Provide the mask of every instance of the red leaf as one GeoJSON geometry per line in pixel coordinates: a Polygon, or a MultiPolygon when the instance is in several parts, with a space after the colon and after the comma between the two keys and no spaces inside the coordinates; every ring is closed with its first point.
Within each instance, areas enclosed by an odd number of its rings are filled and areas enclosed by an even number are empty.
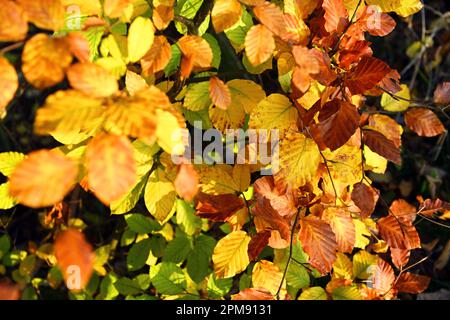
{"type": "Polygon", "coordinates": [[[196,215],[216,222],[222,222],[227,220],[231,216],[239,210],[244,207],[244,203],[243,199],[233,194],[214,195],[210,195],[203,193],[199,193],[196,198],[196,215]]]}
{"type": "Polygon", "coordinates": [[[389,209],[392,214],[398,217],[401,217],[407,220],[408,222],[413,223],[416,217],[416,213],[417,211],[415,207],[406,201],[402,199],[398,199],[398,200],[393,201],[389,209]]]}
{"type": "Polygon", "coordinates": [[[419,136],[432,137],[439,135],[445,132],[445,129],[442,123],[433,111],[425,108],[413,108],[405,113],[404,118],[406,124],[412,131],[416,132],[419,136]]]}
{"type": "Polygon", "coordinates": [[[379,198],[379,191],[376,189],[363,183],[358,183],[354,185],[352,193],[351,198],[356,205],[361,211],[361,218],[367,218],[371,215],[375,208],[377,202],[379,198]]]}
{"type": "Polygon", "coordinates": [[[417,294],[422,292],[428,288],[431,278],[425,276],[413,274],[409,272],[406,272],[401,274],[395,286],[399,292],[404,292],[413,294],[417,294]]]}
{"type": "Polygon", "coordinates": [[[310,264],[323,274],[325,274],[331,271],[333,264],[336,259],[336,251],[338,247],[335,235],[330,225],[326,222],[314,217],[308,216],[300,220],[300,226],[299,239],[305,252],[310,256],[310,264]]]}
{"type": "Polygon", "coordinates": [[[345,83],[353,95],[361,94],[368,90],[369,90],[376,86],[391,70],[387,64],[380,60],[370,56],[363,56],[358,64],[347,76],[345,83]]]}
{"type": "Polygon", "coordinates": [[[316,57],[316,59],[319,64],[319,72],[310,76],[316,80],[323,85],[327,86],[331,84],[337,78],[337,74],[331,69],[331,64],[330,59],[328,54],[317,49],[313,49],[309,51],[316,57]]]}
{"type": "Polygon", "coordinates": [[[363,141],[372,151],[393,162],[397,164],[401,164],[401,157],[399,148],[397,148],[393,142],[387,138],[381,133],[373,130],[363,129],[363,141]]]}
{"type": "Polygon", "coordinates": [[[252,238],[248,246],[248,252],[249,260],[252,261],[256,259],[269,242],[269,238],[271,237],[271,231],[269,230],[265,230],[263,231],[258,233],[254,236],[252,238]]]}
{"type": "Polygon", "coordinates": [[[325,104],[320,111],[318,118],[319,122],[318,126],[321,134],[322,139],[326,146],[330,148],[333,151],[337,149],[346,143],[356,131],[359,125],[360,116],[355,106],[345,101],[335,99],[325,104]]]}

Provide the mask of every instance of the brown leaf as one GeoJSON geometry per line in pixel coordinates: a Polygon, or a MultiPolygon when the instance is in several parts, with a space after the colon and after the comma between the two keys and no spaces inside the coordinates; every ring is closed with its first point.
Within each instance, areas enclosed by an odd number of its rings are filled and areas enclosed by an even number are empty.
{"type": "Polygon", "coordinates": [[[437,104],[439,104],[446,105],[450,103],[450,82],[445,82],[438,85],[434,93],[434,96],[433,101],[437,104]]]}
{"type": "Polygon", "coordinates": [[[435,200],[429,199],[424,200],[420,198],[419,197],[420,207],[419,205],[419,210],[420,214],[428,217],[432,217],[435,213],[440,212],[444,213],[450,211],[450,203],[447,202],[440,199],[433,199],[435,200]]]}
{"type": "Polygon", "coordinates": [[[290,226],[287,220],[282,217],[272,206],[269,200],[263,197],[256,200],[256,205],[253,207],[252,212],[255,217],[262,220],[268,227],[274,230],[278,231],[282,239],[288,241],[290,237],[290,226]]]}
{"type": "Polygon", "coordinates": [[[231,103],[231,95],[230,91],[228,87],[223,81],[216,77],[211,77],[209,85],[209,90],[211,99],[214,105],[221,109],[226,110],[231,103]]]}
{"type": "Polygon", "coordinates": [[[355,204],[361,211],[361,217],[366,218],[370,217],[374,210],[377,202],[379,198],[379,191],[376,189],[361,182],[354,185],[352,193],[351,198],[355,204]]]}
{"type": "Polygon", "coordinates": [[[220,222],[225,221],[239,210],[245,206],[243,199],[233,194],[211,195],[203,193],[199,193],[196,198],[196,215],[202,218],[205,218],[215,222],[220,222]]]}
{"type": "Polygon", "coordinates": [[[249,260],[251,261],[255,260],[266,246],[267,246],[269,242],[269,238],[271,237],[271,231],[269,230],[265,230],[261,232],[259,232],[254,236],[252,238],[248,246],[248,252],[249,260]]]}
{"type": "Polygon", "coordinates": [[[70,32],[67,37],[67,41],[70,48],[71,53],[81,62],[89,62],[90,54],[90,49],[88,40],[86,38],[83,33],[79,32],[70,32]]]}
{"type": "Polygon", "coordinates": [[[400,292],[404,292],[413,294],[417,294],[423,292],[428,288],[431,278],[426,276],[418,275],[408,272],[406,272],[401,274],[398,280],[395,285],[395,288],[400,292]]]}
{"type": "Polygon", "coordinates": [[[300,220],[300,226],[299,239],[305,252],[310,256],[310,264],[323,274],[323,275],[331,271],[333,264],[336,259],[336,251],[338,247],[335,235],[330,225],[326,222],[314,217],[308,216],[300,220]]]}
{"type": "Polygon", "coordinates": [[[54,246],[55,250],[55,254],[58,265],[62,272],[68,289],[73,290],[81,290],[86,286],[90,279],[93,272],[93,268],[95,259],[95,254],[91,245],[85,238],[82,232],[75,229],[67,229],[57,235],[54,246]]]}
{"type": "Polygon", "coordinates": [[[416,229],[409,219],[399,216],[397,218],[392,215],[388,215],[387,217],[384,217],[378,220],[377,223],[381,236],[389,245],[392,248],[405,249],[412,250],[410,249],[420,248],[420,239],[416,229]]]}
{"type": "Polygon", "coordinates": [[[174,1],[172,0],[168,0],[170,1],[163,1],[158,4],[153,10],[152,15],[152,19],[153,23],[158,30],[163,30],[167,28],[170,23],[174,18],[174,1]]]}
{"type": "Polygon", "coordinates": [[[382,12],[378,12],[377,9],[374,9],[374,6],[367,6],[363,12],[357,22],[363,31],[368,31],[370,35],[377,36],[385,36],[391,33],[394,29],[396,25],[395,21],[389,14],[382,12]]]}
{"type": "Polygon", "coordinates": [[[373,130],[363,129],[363,140],[364,144],[368,146],[372,151],[393,162],[397,164],[401,164],[401,156],[399,148],[397,148],[393,142],[387,138],[381,133],[377,131],[373,130]]]}
{"type": "Polygon", "coordinates": [[[352,95],[361,94],[375,87],[391,70],[388,65],[387,65],[382,61],[373,57],[367,56],[363,56],[357,66],[351,71],[350,71],[345,80],[345,84],[349,89],[351,91],[352,95]]]}
{"type": "Polygon", "coordinates": [[[180,165],[174,184],[176,190],[179,195],[188,202],[192,201],[198,192],[199,188],[199,175],[192,164],[188,163],[184,163],[180,165]]]}
{"type": "Polygon", "coordinates": [[[309,51],[312,53],[318,62],[319,66],[319,72],[311,75],[313,79],[317,80],[320,84],[327,86],[337,79],[337,75],[331,68],[331,62],[328,54],[318,49],[313,49],[309,51]]]}
{"type": "Polygon", "coordinates": [[[434,112],[426,108],[413,108],[406,112],[404,116],[405,123],[409,128],[420,136],[433,137],[441,134],[445,132],[445,129],[442,123],[439,119],[434,112]]]}
{"type": "Polygon", "coordinates": [[[408,222],[413,223],[415,220],[417,211],[415,207],[403,199],[399,199],[394,201],[393,201],[389,209],[392,214],[398,217],[401,217],[407,220],[408,222]]]}
{"type": "Polygon", "coordinates": [[[401,136],[403,132],[403,128],[395,120],[390,117],[386,115],[378,114],[370,115],[368,125],[373,128],[382,133],[390,140],[394,143],[396,147],[400,147],[402,143],[401,136]]]}
{"type": "Polygon", "coordinates": [[[272,207],[277,211],[279,215],[289,217],[294,215],[297,211],[297,193],[293,190],[280,191],[275,185],[273,176],[266,176],[260,178],[256,180],[253,186],[256,199],[265,198],[269,199],[272,207]]]}
{"type": "Polygon", "coordinates": [[[391,248],[390,247],[392,263],[399,269],[400,269],[404,266],[409,262],[410,256],[411,251],[407,249],[391,248]]]}
{"type": "Polygon", "coordinates": [[[320,111],[318,119],[319,123],[318,125],[322,140],[328,148],[333,151],[344,145],[356,131],[359,125],[360,116],[355,106],[345,101],[335,99],[325,104],[320,111]]]}

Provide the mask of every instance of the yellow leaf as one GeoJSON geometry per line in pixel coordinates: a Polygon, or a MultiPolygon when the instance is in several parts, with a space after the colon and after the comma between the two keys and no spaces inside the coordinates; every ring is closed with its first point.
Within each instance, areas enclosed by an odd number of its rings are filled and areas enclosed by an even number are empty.
{"type": "Polygon", "coordinates": [[[6,108],[14,96],[19,84],[18,81],[18,77],[15,68],[10,64],[8,60],[0,56],[0,118],[3,118],[6,114],[6,108]]]}
{"type": "Polygon", "coordinates": [[[321,156],[317,144],[311,139],[306,137],[301,133],[288,133],[286,137],[281,141],[278,171],[275,174],[275,181],[284,183],[294,188],[300,187],[311,181],[316,174],[319,164],[321,161],[321,156]]]}
{"type": "Polygon", "coordinates": [[[81,132],[90,132],[99,125],[98,122],[101,118],[104,111],[101,100],[90,97],[80,92],[73,90],[67,90],[63,91],[59,91],[48,97],[43,107],[38,109],[35,121],[34,129],[37,134],[47,134],[51,133],[58,134],[77,134],[81,132]]]}
{"type": "Polygon", "coordinates": [[[362,221],[358,219],[354,219],[353,221],[355,225],[355,248],[365,249],[366,247],[370,242],[371,233],[370,232],[367,228],[367,227],[362,221]]]}
{"type": "Polygon", "coordinates": [[[364,148],[365,170],[369,170],[374,172],[375,173],[384,174],[387,168],[387,159],[370,150],[370,148],[365,145],[364,148]]]}
{"type": "Polygon", "coordinates": [[[56,31],[60,30],[64,26],[65,16],[65,12],[64,7],[61,0],[18,0],[18,2],[26,13],[28,20],[34,24],[41,29],[51,30],[56,31]]]}
{"type": "Polygon", "coordinates": [[[407,110],[411,102],[407,101],[403,100],[403,99],[410,100],[410,97],[411,98],[409,89],[407,85],[403,84],[402,86],[401,84],[402,89],[401,91],[396,93],[396,96],[400,97],[401,99],[396,99],[388,94],[387,93],[383,93],[381,100],[381,105],[383,109],[388,111],[395,112],[399,112],[407,110]]]}
{"type": "Polygon", "coordinates": [[[249,127],[255,129],[267,129],[265,130],[277,129],[281,130],[280,135],[282,136],[284,132],[288,130],[291,126],[293,127],[297,124],[298,114],[297,110],[286,96],[279,94],[272,94],[259,102],[257,106],[253,110],[250,116],[249,127]]]}
{"type": "Polygon", "coordinates": [[[365,279],[369,278],[371,273],[372,273],[371,267],[375,266],[377,263],[377,256],[373,255],[372,255],[366,251],[362,250],[361,250],[354,255],[353,260],[353,276],[356,278],[361,279],[365,279]]]}
{"type": "Polygon", "coordinates": [[[0,11],[0,42],[15,41],[19,41],[25,38],[28,31],[28,25],[25,12],[18,4],[13,1],[8,0],[4,0],[2,3],[2,7],[0,11]]]}
{"type": "Polygon", "coordinates": [[[351,261],[348,257],[348,256],[342,253],[338,252],[337,257],[333,264],[333,277],[334,277],[338,279],[349,279],[349,280],[353,279],[353,265],[351,261]]]}
{"type": "Polygon", "coordinates": [[[73,188],[78,171],[78,165],[57,151],[45,150],[41,150],[30,153],[26,159],[21,162],[15,169],[10,178],[9,192],[18,202],[29,207],[36,208],[50,206],[62,201],[65,195],[73,188]]]}
{"type": "Polygon", "coordinates": [[[327,295],[325,291],[322,287],[313,287],[303,290],[303,291],[299,297],[298,300],[327,300],[327,295]]]}
{"type": "Polygon", "coordinates": [[[143,77],[136,73],[129,70],[127,70],[125,81],[127,92],[132,96],[136,94],[138,92],[148,87],[148,85],[146,81],[143,77]]]}
{"type": "Polygon", "coordinates": [[[114,76],[101,66],[90,62],[86,62],[84,63],[78,63],[69,67],[67,71],[67,76],[72,87],[90,96],[97,97],[107,97],[117,92],[119,88],[117,81],[114,76]]]}
{"type": "Polygon", "coordinates": [[[382,12],[395,12],[402,17],[406,17],[411,15],[419,11],[423,8],[423,3],[419,0],[366,0],[367,5],[375,5],[380,8],[382,12]]]}
{"type": "Polygon", "coordinates": [[[212,21],[216,33],[219,33],[231,27],[238,22],[242,12],[242,8],[240,4],[237,0],[219,0],[215,1],[214,6],[211,13],[212,21]]]}
{"type": "Polygon", "coordinates": [[[80,10],[82,14],[89,15],[100,15],[101,13],[101,5],[100,0],[88,0],[90,1],[82,0],[61,0],[62,4],[67,7],[73,6],[77,6],[80,10]]]}
{"type": "Polygon", "coordinates": [[[130,62],[136,62],[140,60],[150,49],[153,43],[154,39],[154,28],[152,23],[150,19],[142,17],[139,17],[134,20],[130,26],[128,34],[128,58],[130,62]]]}
{"type": "Polygon", "coordinates": [[[3,152],[5,153],[0,153],[0,173],[7,177],[9,177],[13,172],[17,165],[25,159],[25,155],[21,153],[15,152],[3,152]]]}
{"type": "Polygon", "coordinates": [[[162,224],[166,222],[171,217],[175,210],[176,192],[174,185],[167,177],[165,173],[162,169],[158,168],[150,176],[147,183],[144,196],[145,204],[150,213],[162,224]]]}
{"type": "Polygon", "coordinates": [[[136,165],[133,148],[128,138],[111,134],[101,134],[88,143],[86,154],[86,166],[87,170],[89,187],[94,193],[104,204],[108,205],[113,201],[117,200],[127,193],[136,182],[137,178],[136,169],[136,165]]]}
{"type": "Polygon", "coordinates": [[[180,123],[175,115],[170,112],[161,110],[156,110],[156,117],[158,125],[157,127],[156,134],[158,144],[167,152],[174,155],[180,155],[184,154],[185,148],[187,144],[186,138],[188,137],[187,132],[183,131],[184,127],[181,127],[180,123]]]}
{"type": "Polygon", "coordinates": [[[266,260],[261,260],[255,264],[252,273],[252,284],[254,288],[263,288],[270,292],[274,296],[278,291],[278,289],[283,280],[282,288],[281,293],[282,298],[286,293],[286,281],[283,277],[283,273],[281,271],[278,266],[271,262],[266,260]]]}
{"type": "Polygon", "coordinates": [[[104,11],[105,15],[106,15],[111,18],[117,18],[121,17],[124,13],[125,9],[134,1],[132,0],[105,0],[103,4],[104,11]]]}
{"type": "Polygon", "coordinates": [[[28,82],[38,89],[44,89],[56,85],[64,79],[64,71],[69,66],[72,61],[72,57],[65,39],[63,38],[52,38],[45,34],[41,33],[32,37],[25,45],[22,55],[22,69],[25,77],[28,82]]]}
{"type": "Polygon", "coordinates": [[[250,165],[237,164],[233,167],[233,171],[232,175],[235,182],[238,187],[240,192],[245,192],[248,188],[250,185],[250,178],[251,180],[250,171],[250,165]]]}
{"type": "Polygon", "coordinates": [[[240,190],[232,176],[233,169],[227,165],[215,165],[213,166],[203,165],[196,168],[200,176],[200,182],[201,188],[204,193],[216,195],[223,194],[228,194],[233,193],[240,190]]]}
{"type": "Polygon", "coordinates": [[[234,231],[218,241],[213,253],[212,259],[214,264],[214,271],[217,278],[227,278],[232,277],[246,269],[249,263],[249,259],[247,251],[248,249],[248,245],[251,239],[245,231],[234,231]]]}
{"type": "Polygon", "coordinates": [[[255,66],[263,63],[271,57],[273,52],[275,48],[275,41],[272,32],[263,25],[259,24],[252,27],[248,32],[245,39],[245,49],[246,55],[251,64],[255,66]]]}

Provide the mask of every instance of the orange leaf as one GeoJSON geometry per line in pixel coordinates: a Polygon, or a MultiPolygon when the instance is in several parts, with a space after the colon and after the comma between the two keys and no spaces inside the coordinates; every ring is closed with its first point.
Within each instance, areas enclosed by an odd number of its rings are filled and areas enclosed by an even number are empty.
{"type": "Polygon", "coordinates": [[[0,118],[4,117],[6,108],[9,103],[13,98],[18,88],[19,83],[18,82],[18,77],[15,68],[10,64],[8,60],[0,56],[0,118]]]}
{"type": "Polygon", "coordinates": [[[419,136],[432,137],[439,135],[445,132],[445,128],[439,119],[434,112],[428,109],[424,108],[414,108],[406,112],[404,120],[406,124],[412,131],[416,132],[419,136]]]}
{"type": "Polygon", "coordinates": [[[199,193],[196,198],[196,215],[216,222],[219,221],[225,221],[235,213],[239,210],[244,207],[244,201],[239,197],[233,194],[210,195],[203,193],[199,193]]]}
{"type": "Polygon", "coordinates": [[[17,0],[27,15],[28,20],[34,24],[41,29],[51,30],[56,31],[60,30],[64,26],[65,16],[65,12],[63,4],[60,0],[17,0]]]}
{"type": "Polygon", "coordinates": [[[0,282],[0,299],[1,301],[10,300],[19,300],[20,298],[20,291],[18,286],[14,284],[0,282]]]}
{"type": "Polygon", "coordinates": [[[199,175],[192,164],[184,164],[184,163],[180,165],[174,184],[176,190],[179,195],[184,199],[189,202],[193,200],[198,191],[199,187],[199,175]]]}
{"type": "Polygon", "coordinates": [[[322,140],[328,148],[333,151],[341,147],[352,137],[359,125],[360,116],[355,106],[345,101],[335,99],[325,104],[319,114],[318,118],[319,122],[318,126],[321,134],[322,140]]]}
{"type": "Polygon", "coordinates": [[[368,31],[370,35],[377,36],[385,36],[391,33],[394,29],[396,25],[395,21],[389,14],[382,12],[377,12],[373,6],[366,7],[357,22],[359,27],[360,26],[363,31],[368,31]]]}
{"type": "Polygon", "coordinates": [[[55,250],[55,254],[58,265],[62,272],[68,289],[73,290],[81,290],[86,286],[90,279],[93,272],[93,268],[95,259],[95,254],[91,245],[85,238],[82,232],[75,229],[67,229],[57,235],[54,246],[55,250]]]}
{"type": "Polygon", "coordinates": [[[373,57],[367,56],[363,56],[358,64],[347,76],[345,83],[353,95],[361,94],[375,87],[391,70],[384,62],[380,60],[373,57]]]}
{"type": "Polygon", "coordinates": [[[2,7],[0,11],[0,42],[16,41],[20,41],[26,37],[28,31],[28,27],[27,18],[25,13],[23,9],[17,4],[13,1],[5,0],[1,2],[2,7]]]}
{"type": "Polygon", "coordinates": [[[342,32],[348,23],[348,13],[344,5],[343,0],[324,0],[322,6],[325,12],[324,16],[325,22],[324,26],[327,32],[331,33],[335,31],[342,32]]]}
{"type": "Polygon", "coordinates": [[[336,259],[336,251],[338,247],[335,235],[330,225],[326,222],[314,217],[309,216],[300,220],[300,226],[299,239],[305,252],[310,256],[310,264],[323,274],[323,275],[331,271],[333,264],[336,259]]]}
{"type": "Polygon", "coordinates": [[[450,203],[444,201],[440,199],[433,199],[435,200],[428,199],[424,200],[420,198],[419,199],[420,205],[419,210],[420,214],[425,216],[432,217],[434,213],[440,212],[444,212],[442,213],[449,212],[450,210],[450,203]]]}
{"type": "Polygon", "coordinates": [[[104,0],[103,7],[105,15],[111,18],[118,18],[122,16],[127,6],[133,2],[133,0],[104,0]]]}
{"type": "Polygon", "coordinates": [[[162,30],[166,29],[174,17],[174,8],[173,1],[166,1],[166,3],[162,4],[160,4],[153,9],[152,17],[153,23],[158,30],[162,30]]]}
{"type": "Polygon", "coordinates": [[[425,276],[413,274],[409,272],[406,272],[401,274],[398,280],[395,285],[396,289],[400,292],[404,292],[413,294],[417,294],[422,292],[428,288],[431,278],[425,276]]]}
{"type": "Polygon", "coordinates": [[[186,35],[181,38],[177,43],[183,55],[192,57],[194,67],[207,68],[211,66],[213,55],[211,48],[206,40],[201,37],[193,35],[186,35]]]}
{"type": "Polygon", "coordinates": [[[86,151],[86,163],[89,187],[94,193],[105,205],[109,205],[111,202],[119,199],[127,193],[137,180],[136,167],[133,148],[127,137],[104,133],[97,136],[89,142],[86,151]]]}
{"type": "Polygon", "coordinates": [[[270,199],[270,204],[275,210],[279,215],[283,216],[292,217],[297,211],[297,192],[294,190],[287,190],[283,192],[278,189],[275,185],[273,176],[267,176],[257,179],[253,186],[256,199],[265,198],[270,199]]]}
{"type": "Polygon", "coordinates": [[[392,287],[394,283],[395,279],[395,275],[393,270],[391,266],[385,261],[381,259],[378,259],[378,262],[373,273],[371,278],[373,287],[380,295],[384,295],[388,293],[388,292],[392,293],[392,287]]]}
{"type": "Polygon", "coordinates": [[[68,44],[70,48],[71,53],[81,62],[89,62],[90,54],[89,42],[83,34],[79,32],[70,32],[67,37],[68,44]]]}
{"type": "Polygon", "coordinates": [[[416,217],[416,213],[417,211],[415,207],[406,201],[402,199],[398,199],[398,200],[393,201],[389,209],[392,214],[398,217],[401,217],[407,220],[408,222],[413,223],[416,217]]]}
{"type": "Polygon", "coordinates": [[[155,36],[152,46],[145,56],[140,61],[142,69],[143,74],[147,76],[155,73],[164,69],[167,64],[170,60],[171,56],[171,48],[169,43],[166,37],[162,36],[155,36]]]}
{"type": "Polygon", "coordinates": [[[391,248],[390,247],[392,263],[399,269],[400,269],[404,266],[409,262],[410,256],[411,251],[407,249],[391,248]]]}
{"type": "Polygon", "coordinates": [[[412,250],[410,249],[420,248],[420,239],[415,227],[412,222],[405,218],[400,216],[395,217],[391,215],[386,216],[378,220],[377,223],[381,236],[389,245],[391,248],[406,249],[412,250]]]}
{"type": "Polygon", "coordinates": [[[395,120],[390,117],[386,115],[378,114],[374,114],[369,117],[369,126],[376,129],[378,131],[383,133],[388,139],[392,141],[397,148],[401,146],[402,142],[401,137],[403,129],[395,120]]]}
{"type": "Polygon", "coordinates": [[[329,223],[336,238],[337,245],[340,252],[346,252],[351,253],[354,247],[356,236],[355,229],[355,225],[349,213],[342,209],[338,208],[327,208],[322,215],[322,219],[329,223]]]}
{"type": "Polygon", "coordinates": [[[64,196],[73,188],[78,171],[77,165],[71,160],[67,158],[62,154],[56,151],[46,150],[41,150],[30,153],[15,169],[10,179],[9,191],[11,195],[24,205],[35,208],[50,206],[63,200],[64,196]]]}
{"type": "Polygon", "coordinates": [[[84,63],[78,63],[70,66],[67,71],[67,76],[71,86],[76,89],[81,91],[88,95],[95,97],[107,97],[117,92],[119,88],[117,81],[111,73],[99,65],[94,63],[86,62],[84,63]]]}
{"type": "Polygon", "coordinates": [[[216,0],[213,8],[211,14],[212,19],[212,23],[216,32],[219,33],[231,27],[238,22],[240,17],[242,13],[242,8],[240,4],[237,0],[216,0]]]}
{"type": "Polygon", "coordinates": [[[286,30],[286,26],[283,13],[279,7],[273,3],[268,2],[264,2],[264,3],[253,8],[253,11],[257,19],[264,25],[272,32],[276,35],[282,37],[286,30]]]}
{"type": "Polygon", "coordinates": [[[437,87],[434,93],[433,101],[438,104],[446,105],[450,103],[450,82],[444,82],[437,86],[437,87]]]}
{"type": "Polygon", "coordinates": [[[401,157],[399,148],[397,148],[393,142],[387,138],[381,133],[373,130],[363,129],[363,141],[372,151],[397,164],[401,164],[401,157]]]}
{"type": "Polygon", "coordinates": [[[379,198],[379,191],[376,189],[363,183],[358,183],[354,185],[352,193],[351,198],[355,204],[361,211],[361,217],[366,218],[370,217],[375,208],[377,202],[379,198]]]}
{"type": "Polygon", "coordinates": [[[263,25],[259,24],[251,27],[247,34],[245,38],[245,49],[246,55],[252,65],[259,65],[268,60],[272,55],[275,48],[275,41],[272,32],[263,25]]]}
{"type": "Polygon", "coordinates": [[[214,105],[221,109],[226,110],[231,103],[231,95],[230,91],[228,87],[223,81],[216,77],[211,77],[209,87],[210,96],[212,101],[214,105]]]}
{"type": "Polygon", "coordinates": [[[44,89],[56,85],[64,79],[64,71],[69,66],[72,61],[72,56],[64,38],[52,38],[45,34],[40,33],[34,36],[26,43],[22,55],[22,69],[25,77],[28,82],[38,89],[44,89]]]}

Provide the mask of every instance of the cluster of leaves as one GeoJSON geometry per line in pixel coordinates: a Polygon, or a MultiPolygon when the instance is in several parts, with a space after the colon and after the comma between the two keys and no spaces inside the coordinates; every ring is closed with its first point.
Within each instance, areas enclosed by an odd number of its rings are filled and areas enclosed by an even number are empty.
{"type": "Polygon", "coordinates": [[[0,237],[0,274],[10,274],[15,283],[1,282],[0,297],[38,297],[43,287],[71,289],[71,299],[157,298],[254,299],[394,299],[399,292],[417,293],[427,289],[429,278],[407,271],[411,251],[422,246],[413,222],[417,215],[445,220],[450,218],[450,204],[440,200],[420,199],[418,208],[400,199],[386,206],[387,216],[373,215],[380,196],[365,172],[385,173],[388,161],[401,165],[402,123],[420,136],[433,137],[447,132],[434,111],[449,104],[449,83],[440,84],[430,105],[413,106],[408,86],[400,84],[400,74],[374,55],[365,35],[385,36],[395,28],[396,22],[388,13],[406,17],[423,9],[420,0],[288,0],[271,2],[262,0],[103,0],[0,0],[0,41],[12,43],[0,51],[0,109],[4,117],[21,83],[44,91],[48,96],[35,114],[34,133],[52,136],[60,146],[28,153],[8,152],[0,154],[0,171],[8,180],[0,186],[0,208],[8,210],[19,204],[33,209],[53,207],[41,216],[42,224],[50,230],[49,236],[25,250],[12,247],[8,233],[0,237]],[[225,134],[228,129],[279,130],[279,161],[271,176],[258,177],[263,163],[194,165],[186,158],[175,164],[172,157],[183,156],[186,141],[179,131],[201,123],[203,129],[215,128],[225,134]],[[107,244],[94,249],[84,235],[85,221],[73,215],[82,210],[81,195],[91,193],[114,215],[122,215],[126,225],[122,233],[107,244]],[[17,67],[8,60],[8,51],[24,48],[17,67]],[[380,108],[368,106],[368,97],[381,96],[380,108]],[[126,252],[126,267],[116,266],[115,259],[126,252]],[[74,281],[73,266],[78,266],[80,277],[74,281]],[[269,84],[262,80],[262,75],[274,76],[269,84]],[[70,14],[74,7],[79,9],[79,15],[70,14]]]}

